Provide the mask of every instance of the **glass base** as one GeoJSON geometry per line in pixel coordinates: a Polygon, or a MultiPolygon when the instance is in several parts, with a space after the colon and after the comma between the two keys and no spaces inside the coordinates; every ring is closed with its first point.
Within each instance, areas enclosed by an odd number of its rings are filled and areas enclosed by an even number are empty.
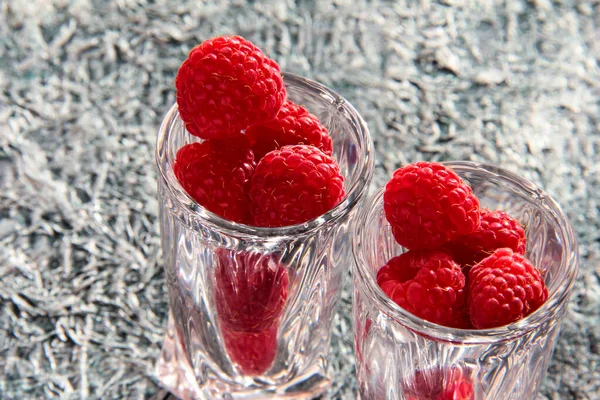
{"type": "Polygon", "coordinates": [[[328,391],[331,385],[331,379],[319,373],[313,373],[309,371],[284,385],[276,386],[266,386],[262,387],[252,386],[231,385],[226,382],[206,380],[202,386],[198,384],[192,367],[181,343],[178,339],[173,317],[170,313],[167,330],[159,359],[156,365],[156,374],[160,384],[174,395],[183,400],[246,399],[315,399],[324,400],[329,398],[328,391]]]}

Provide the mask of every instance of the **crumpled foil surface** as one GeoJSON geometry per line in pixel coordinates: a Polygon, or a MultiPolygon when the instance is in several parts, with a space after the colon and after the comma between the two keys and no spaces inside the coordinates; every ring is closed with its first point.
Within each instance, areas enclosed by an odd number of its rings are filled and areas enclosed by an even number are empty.
{"type": "MultiPolygon", "coordinates": [[[[198,42],[220,34],[240,34],[255,42],[279,62],[283,70],[305,75],[333,88],[355,105],[371,128],[377,154],[374,187],[382,185],[397,166],[420,160],[475,160],[501,165],[541,185],[562,204],[574,225],[581,244],[581,268],[559,342],[539,397],[546,399],[598,399],[600,391],[600,246],[599,218],[600,180],[600,2],[596,0],[522,0],[320,1],[47,0],[0,0],[0,357],[0,399],[50,398],[133,399],[164,397],[153,375],[167,320],[167,299],[159,248],[154,147],[160,120],[174,101],[174,76],[186,53],[198,42]]],[[[334,399],[356,398],[350,315],[350,291],[345,290],[333,334],[334,399]]]]}

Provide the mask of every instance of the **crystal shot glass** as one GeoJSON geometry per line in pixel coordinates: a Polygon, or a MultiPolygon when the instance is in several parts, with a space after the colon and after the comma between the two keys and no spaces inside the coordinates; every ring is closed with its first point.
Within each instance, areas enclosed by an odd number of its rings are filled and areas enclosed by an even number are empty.
{"type": "Polygon", "coordinates": [[[334,156],[344,177],[346,196],[342,202],[328,212],[303,224],[279,228],[259,228],[231,222],[210,212],[195,202],[180,185],[172,170],[177,149],[197,139],[186,132],[175,105],[167,114],[159,131],[156,154],[159,173],[158,190],[162,247],[168,288],[170,313],[167,331],[156,371],[158,379],[163,386],[182,399],[217,399],[314,398],[327,392],[331,382],[328,355],[335,306],[352,259],[349,223],[365,196],[373,171],[373,155],[372,144],[366,124],[350,103],[323,85],[293,74],[283,74],[289,100],[308,108],[329,131],[334,145],[334,156]]]}
{"type": "Polygon", "coordinates": [[[383,189],[379,191],[361,211],[354,222],[353,250],[355,259],[354,270],[353,319],[359,393],[361,400],[429,400],[447,398],[466,400],[517,400],[534,399],[543,380],[557,340],[561,322],[565,315],[572,286],[578,272],[578,249],[575,235],[567,218],[558,204],[537,186],[516,175],[497,167],[471,162],[448,162],[449,166],[471,186],[483,207],[505,211],[524,225],[527,239],[527,257],[541,271],[549,292],[548,300],[537,310],[521,320],[503,327],[481,330],[463,330],[441,326],[416,317],[396,304],[377,286],[376,271],[391,258],[405,251],[394,239],[383,209],[383,189]]]}

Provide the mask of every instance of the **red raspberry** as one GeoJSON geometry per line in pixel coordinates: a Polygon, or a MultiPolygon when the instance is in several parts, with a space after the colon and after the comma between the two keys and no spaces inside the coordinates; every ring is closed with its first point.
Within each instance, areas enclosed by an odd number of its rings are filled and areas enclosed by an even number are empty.
{"type": "Polygon", "coordinates": [[[246,194],[250,179],[255,167],[254,156],[247,143],[243,140],[222,140],[215,139],[197,143],[193,143],[183,146],[177,153],[173,169],[176,176],[182,186],[193,199],[208,210],[224,218],[235,222],[244,223],[250,223],[250,213],[249,200],[246,194]]]}
{"type": "Polygon", "coordinates": [[[409,383],[404,385],[404,391],[408,396],[408,400],[474,400],[475,396],[472,379],[463,372],[461,368],[455,367],[442,369],[421,370],[416,372],[413,380],[409,383]]]}
{"type": "Polygon", "coordinates": [[[193,49],[178,71],[175,82],[177,93],[177,101],[181,118],[190,134],[206,139],[239,136],[241,131],[251,125],[274,118],[285,100],[286,92],[279,66],[263,54],[260,49],[242,37],[236,36],[231,37],[223,36],[205,41],[193,49]]]}
{"type": "Polygon", "coordinates": [[[328,155],[332,155],[332,141],[327,130],[319,121],[317,117],[311,114],[303,107],[295,104],[288,100],[284,104],[274,120],[256,125],[247,129],[246,133],[252,145],[256,160],[262,159],[265,155],[271,151],[279,149],[283,146],[290,145],[298,145],[302,144],[315,146],[328,155]]]}
{"type": "Polygon", "coordinates": [[[266,371],[272,364],[277,351],[277,338],[278,322],[287,299],[289,279],[286,268],[271,256],[267,254],[244,252],[236,252],[219,248],[216,253],[217,259],[217,266],[215,273],[214,295],[218,319],[227,352],[231,360],[238,365],[243,374],[258,375],[266,371]]]}
{"type": "Polygon", "coordinates": [[[472,268],[469,274],[468,303],[472,323],[478,329],[484,329],[503,326],[521,319],[539,308],[547,300],[548,292],[540,273],[523,255],[514,252],[508,248],[503,248],[497,250],[472,268]]]}
{"type": "Polygon", "coordinates": [[[236,331],[251,332],[260,332],[272,326],[280,316],[287,298],[289,279],[286,268],[270,255],[250,252],[235,252],[219,248],[216,253],[218,262],[215,272],[215,302],[220,324],[236,331]]]}
{"type": "Polygon", "coordinates": [[[381,288],[394,302],[407,311],[423,319],[442,325],[453,327],[462,327],[466,312],[465,303],[465,278],[458,264],[446,253],[435,250],[427,250],[423,251],[410,251],[390,259],[387,264],[380,268],[377,274],[377,283],[381,288]]]}
{"type": "Polygon", "coordinates": [[[343,177],[338,166],[334,160],[315,147],[303,145],[285,146],[269,153],[259,162],[251,181],[250,196],[252,203],[252,210],[255,226],[278,227],[303,223],[319,216],[330,210],[342,200],[345,194],[343,186],[343,177]]]}
{"type": "Polygon", "coordinates": [[[493,253],[497,248],[510,248],[515,252],[521,254],[525,254],[526,248],[526,239],[525,232],[520,223],[509,215],[502,211],[492,211],[485,209],[481,209],[481,223],[479,228],[474,232],[468,235],[459,237],[459,238],[445,245],[444,249],[448,251],[458,263],[464,266],[471,266],[476,264],[493,253]]]}
{"type": "Polygon", "coordinates": [[[259,332],[240,332],[234,331],[228,328],[221,328],[225,347],[232,362],[237,364],[242,373],[249,375],[260,375],[269,369],[273,363],[277,352],[277,327],[276,325],[259,332]]]}
{"type": "Polygon", "coordinates": [[[397,169],[393,176],[386,186],[384,196],[384,208],[387,219],[391,225],[394,237],[398,243],[408,249],[431,249],[436,248],[453,239],[473,232],[479,227],[480,219],[479,202],[468,185],[451,169],[438,163],[420,162],[397,169]]]}

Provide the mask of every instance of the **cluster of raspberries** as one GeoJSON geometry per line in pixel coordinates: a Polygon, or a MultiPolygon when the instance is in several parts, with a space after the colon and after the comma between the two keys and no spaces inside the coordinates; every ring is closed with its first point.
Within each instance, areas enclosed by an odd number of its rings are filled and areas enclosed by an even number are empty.
{"type": "MultiPolygon", "coordinates": [[[[339,167],[332,157],[333,143],[328,131],[307,109],[288,100],[279,66],[245,38],[224,36],[207,40],[193,49],[178,71],[176,81],[178,111],[188,133],[200,139],[179,149],[172,169],[180,184],[195,201],[213,213],[233,222],[263,227],[280,227],[304,223],[327,212],[340,203],[345,195],[343,177],[339,167]]],[[[216,253],[214,296],[221,333],[228,355],[244,374],[260,375],[270,368],[276,356],[278,323],[287,298],[289,279],[287,270],[274,255],[218,249],[216,253]]]]}
{"type": "Polygon", "coordinates": [[[539,308],[547,300],[548,292],[539,270],[525,258],[526,246],[525,230],[519,222],[503,211],[494,211],[482,208],[472,190],[451,168],[438,163],[420,162],[398,169],[384,188],[384,211],[396,241],[408,251],[389,260],[377,273],[377,283],[392,300],[404,309],[421,318],[444,326],[466,329],[485,329],[503,326],[521,319],[539,308]]]}
{"type": "Polygon", "coordinates": [[[222,36],[205,41],[193,49],[178,71],[175,81],[179,114],[188,132],[203,140],[184,146],[178,151],[174,165],[174,172],[181,185],[194,200],[213,213],[234,222],[263,227],[279,227],[303,223],[322,215],[340,203],[345,195],[343,177],[337,164],[332,157],[332,141],[326,128],[307,109],[288,100],[279,65],[263,54],[260,49],[244,38],[222,36]]]}

